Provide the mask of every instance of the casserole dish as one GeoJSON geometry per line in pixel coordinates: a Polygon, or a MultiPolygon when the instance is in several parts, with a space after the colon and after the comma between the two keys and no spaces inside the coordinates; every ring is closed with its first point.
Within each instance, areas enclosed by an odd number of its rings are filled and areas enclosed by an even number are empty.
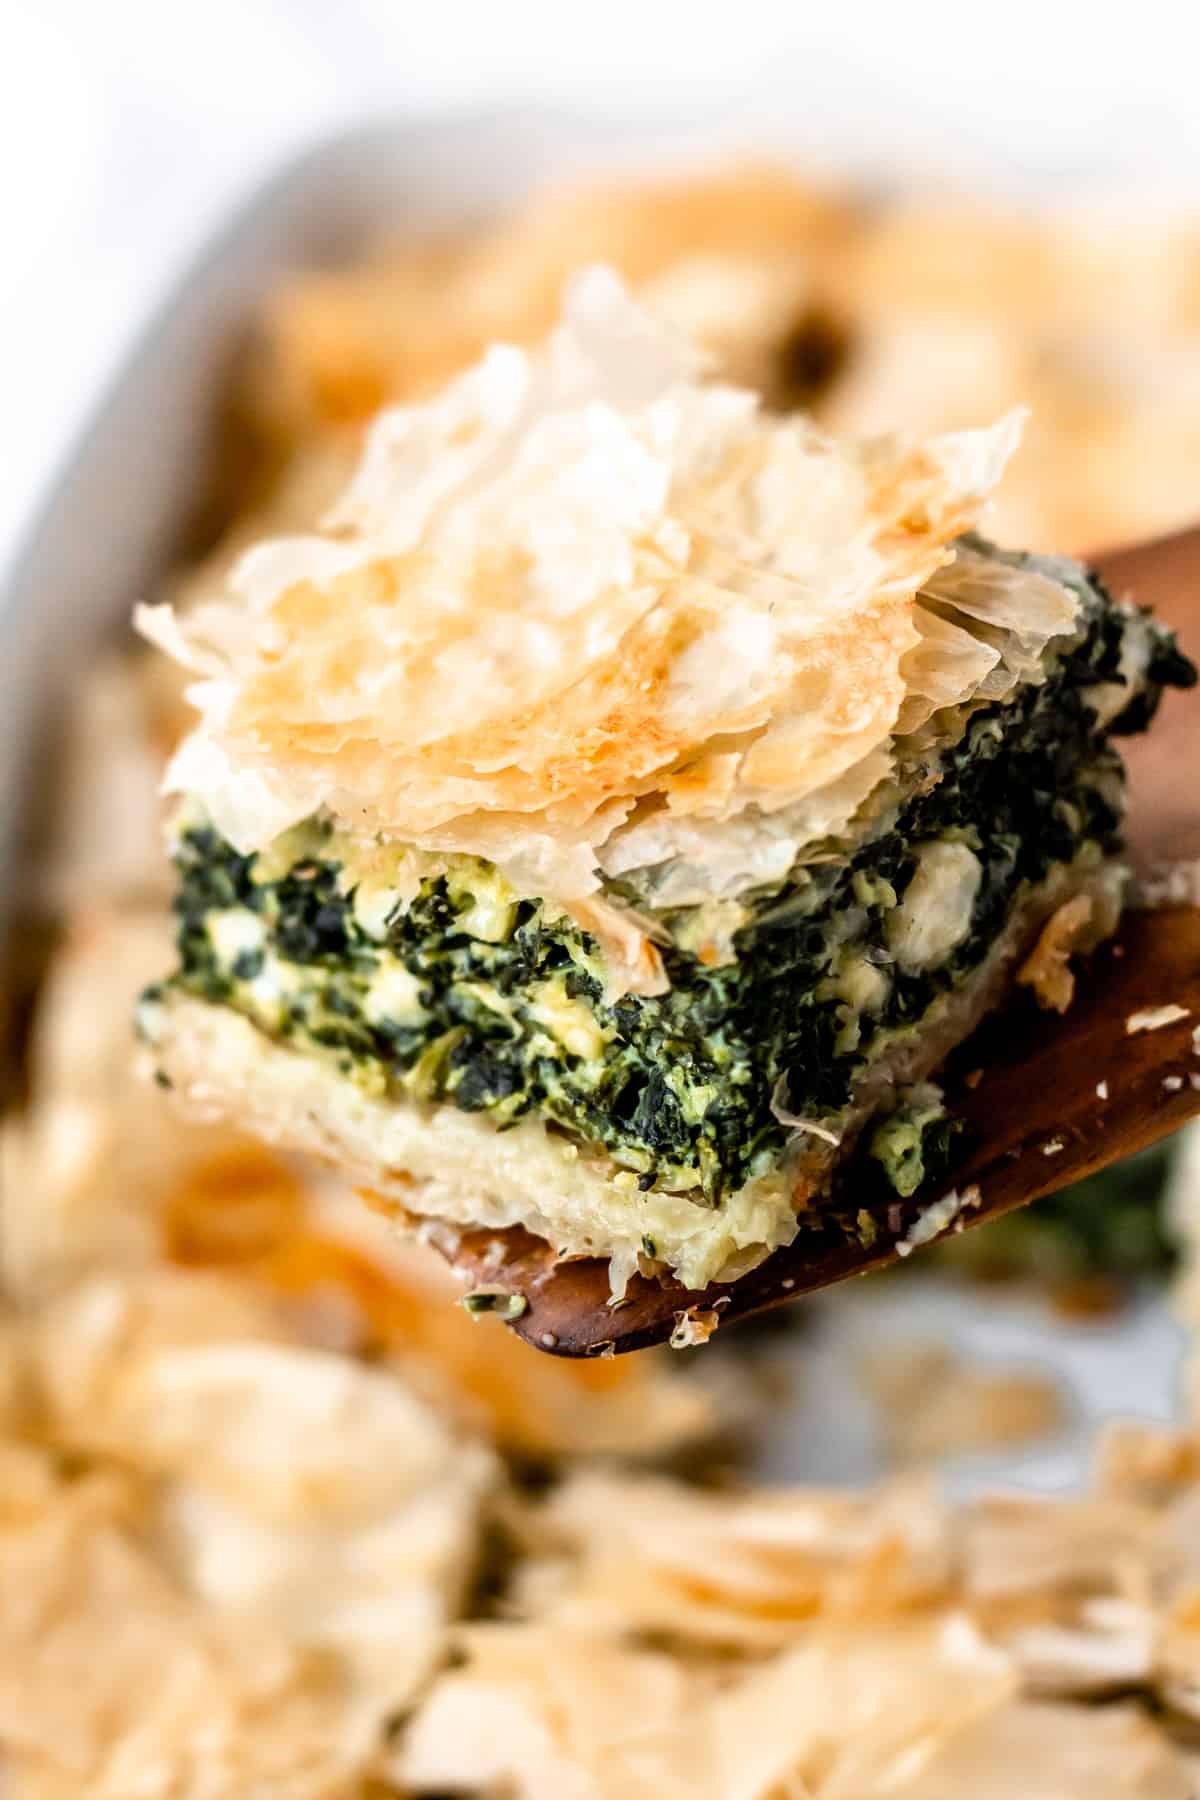
{"type": "MultiPolygon", "coordinates": [[[[539,114],[496,112],[451,120],[365,126],[309,152],[265,185],[185,275],[90,421],[17,561],[0,609],[0,869],[11,873],[31,867],[38,824],[38,774],[73,681],[98,646],[122,626],[134,601],[148,596],[187,542],[219,419],[223,373],[260,301],[286,268],[346,258],[374,237],[468,223],[516,200],[542,172],[629,157],[634,150],[626,127],[539,114]]],[[[1053,1369],[1073,1390],[1072,1427],[1061,1440],[1016,1463],[993,1459],[962,1472],[964,1482],[1024,1479],[1055,1486],[1076,1479],[1095,1420],[1112,1412],[1164,1413],[1178,1340],[1163,1308],[1148,1302],[1111,1327],[1048,1324],[1035,1307],[1004,1301],[981,1311],[976,1300],[924,1278],[894,1289],[880,1309],[874,1293],[814,1306],[820,1336],[798,1338],[786,1359],[822,1368],[778,1431],[771,1449],[771,1474],[843,1479],[872,1473],[870,1426],[850,1389],[846,1347],[863,1336],[928,1334],[931,1309],[940,1335],[981,1354],[1015,1353],[1053,1369]]],[[[11,925],[22,907],[20,878],[0,887],[0,916],[11,925]]],[[[656,154],[655,139],[643,133],[637,155],[647,162],[656,154]]]]}

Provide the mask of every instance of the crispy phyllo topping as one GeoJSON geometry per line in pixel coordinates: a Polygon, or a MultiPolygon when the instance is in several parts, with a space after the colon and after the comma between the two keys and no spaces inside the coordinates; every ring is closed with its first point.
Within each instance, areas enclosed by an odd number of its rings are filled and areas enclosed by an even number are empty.
{"type": "Polygon", "coordinates": [[[1060,581],[988,567],[981,581],[956,576],[939,620],[918,596],[955,558],[952,541],[976,522],[1020,435],[1017,414],[988,431],[933,438],[834,442],[803,419],[765,415],[752,393],[702,380],[699,358],[634,307],[612,275],[595,269],[568,287],[565,321],[540,354],[499,347],[433,402],[384,412],[373,426],[361,467],[319,534],[261,543],[233,568],[227,596],[183,615],[143,608],[142,629],[204,678],[192,691],[203,722],[174,763],[172,786],[203,798],[216,825],[243,851],[323,807],[368,833],[488,856],[545,897],[578,898],[596,889],[598,860],[612,872],[662,857],[680,822],[714,836],[749,810],[779,819],[777,834],[798,843],[843,821],[882,777],[905,700],[940,707],[964,700],[1002,659],[995,645],[977,643],[971,619],[1031,637],[1030,650],[1073,625],[1077,601],[1060,581]]]}

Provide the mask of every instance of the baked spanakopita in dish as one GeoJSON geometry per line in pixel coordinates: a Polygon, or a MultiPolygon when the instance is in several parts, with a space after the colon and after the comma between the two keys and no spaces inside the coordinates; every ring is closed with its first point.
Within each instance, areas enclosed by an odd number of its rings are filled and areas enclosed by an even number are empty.
{"type": "Polygon", "coordinates": [[[701,360],[636,307],[613,275],[597,268],[569,286],[562,325],[537,354],[499,346],[429,403],[384,411],[371,429],[357,473],[318,533],[263,543],[241,558],[224,597],[183,614],[143,607],[140,629],[195,671],[196,726],[172,762],[180,967],[143,999],[140,1024],[162,1078],[198,1106],[230,1113],[271,1140],[334,1159],[413,1218],[453,1227],[526,1227],[564,1255],[608,1258],[615,1295],[634,1269],[671,1272],[689,1287],[738,1277],[796,1234],[798,1213],[822,1206],[839,1162],[864,1135],[884,1183],[911,1193],[946,1133],[931,1075],[1022,972],[1060,1006],[1069,995],[1065,952],[1110,933],[1120,912],[1122,769],[1111,738],[1147,725],[1161,690],[1189,667],[1149,616],[1116,603],[1078,563],[998,549],[975,532],[1020,433],[1020,417],[951,436],[840,441],[706,376],[701,360]]]}

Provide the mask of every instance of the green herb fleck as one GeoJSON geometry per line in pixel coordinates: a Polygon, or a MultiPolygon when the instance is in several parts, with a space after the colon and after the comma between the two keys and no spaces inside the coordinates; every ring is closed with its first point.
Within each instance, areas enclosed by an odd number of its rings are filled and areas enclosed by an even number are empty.
{"type": "Polygon", "coordinates": [[[462,1302],[464,1309],[474,1318],[490,1313],[506,1320],[512,1321],[522,1316],[528,1308],[528,1301],[524,1295],[482,1290],[478,1290],[466,1295],[462,1302]]]}
{"type": "Polygon", "coordinates": [[[856,1218],[856,1226],[859,1242],[863,1249],[869,1249],[877,1239],[878,1233],[878,1228],[875,1220],[871,1213],[865,1209],[859,1209],[856,1218]]]}

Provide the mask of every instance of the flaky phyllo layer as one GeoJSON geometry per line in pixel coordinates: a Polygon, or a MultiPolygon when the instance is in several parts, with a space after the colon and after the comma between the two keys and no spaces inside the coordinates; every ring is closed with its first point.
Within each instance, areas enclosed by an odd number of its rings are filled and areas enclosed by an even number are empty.
{"type": "Polygon", "coordinates": [[[650,992],[662,981],[652,943],[604,895],[604,880],[670,862],[672,902],[730,896],[781,876],[807,844],[841,829],[895,768],[894,736],[979,692],[998,698],[1035,667],[1047,640],[1073,626],[1075,594],[1050,576],[987,564],[952,541],[975,523],[1020,435],[1016,415],[992,429],[927,440],[830,441],[803,419],[765,416],[752,394],[702,380],[698,359],[635,308],[612,275],[591,270],[569,288],[564,322],[540,355],[499,347],[431,404],[385,411],[373,427],[359,471],[319,534],[261,544],[236,566],[227,600],[175,619],[166,608],[141,608],[141,629],[194,669],[200,722],[172,766],[171,789],[202,796],[217,830],[244,852],[322,808],[359,836],[489,857],[520,888],[563,903],[605,939],[627,985],[650,992]]]}
{"type": "Polygon", "coordinates": [[[832,1166],[876,1111],[909,1097],[873,1150],[888,1193],[910,1194],[944,1142],[936,1098],[919,1085],[997,996],[1048,916],[1069,904],[1055,944],[1100,935],[1113,923],[1121,774],[1107,734],[1144,723],[1173,663],[1164,635],[1113,601],[1074,564],[1003,553],[970,534],[1018,436],[1019,422],[927,441],[832,442],[802,419],[765,416],[751,394],[705,382],[694,358],[633,307],[613,277],[595,270],[572,284],[564,324],[539,356],[499,348],[430,405],[382,414],[350,488],[317,535],[260,545],[235,568],[227,599],[179,617],[143,608],[142,629],[194,668],[200,723],[174,759],[168,786],[189,796],[177,826],[181,968],[143,1014],[165,1077],[204,1104],[237,1108],[268,1135],[334,1156],[415,1211],[459,1224],[527,1225],[565,1253],[609,1256],[617,1289],[636,1265],[669,1267],[691,1286],[740,1273],[797,1231],[797,1214],[827,1193],[832,1166]]]}

